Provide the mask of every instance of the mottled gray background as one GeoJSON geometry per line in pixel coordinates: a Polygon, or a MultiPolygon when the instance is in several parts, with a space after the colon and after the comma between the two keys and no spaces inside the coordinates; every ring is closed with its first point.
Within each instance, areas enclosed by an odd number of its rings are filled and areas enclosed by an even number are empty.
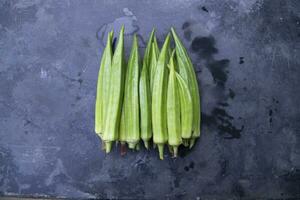
{"type": "Polygon", "coordinates": [[[300,1],[226,0],[211,1],[181,0],[110,1],[48,0],[0,0],[0,195],[68,197],[77,198],[213,199],[266,198],[300,198],[300,105],[300,68],[300,1]],[[126,48],[128,52],[133,33],[138,33],[141,52],[152,28],[156,27],[160,45],[170,28],[174,26],[188,49],[198,75],[202,98],[202,135],[192,152],[181,149],[179,158],[174,161],[166,151],[165,161],[160,161],[156,151],[130,152],[122,158],[118,148],[108,155],[101,151],[99,138],[94,134],[94,106],[97,74],[107,32],[114,27],[117,33],[123,23],[126,28],[126,48]]]}

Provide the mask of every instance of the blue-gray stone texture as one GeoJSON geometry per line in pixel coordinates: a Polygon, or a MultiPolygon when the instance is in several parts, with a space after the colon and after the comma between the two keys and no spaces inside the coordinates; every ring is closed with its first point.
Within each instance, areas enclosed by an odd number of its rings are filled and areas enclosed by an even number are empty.
{"type": "Polygon", "coordinates": [[[300,78],[300,1],[294,0],[219,0],[215,1],[177,0],[110,1],[52,0],[0,0],[0,196],[66,197],[71,198],[122,198],[145,199],[262,199],[271,198],[275,199],[300,198],[300,78]],[[166,150],[165,161],[159,161],[156,150],[129,152],[124,157],[120,157],[120,148],[107,155],[101,149],[101,141],[94,132],[94,105],[99,64],[108,31],[114,28],[117,33],[124,23],[126,38],[125,48],[128,56],[134,32],[138,35],[140,49],[142,53],[151,30],[155,26],[160,46],[171,26],[175,28],[192,58],[200,86],[202,111],[202,134],[192,151],[181,149],[179,158],[173,160],[166,150]]]}

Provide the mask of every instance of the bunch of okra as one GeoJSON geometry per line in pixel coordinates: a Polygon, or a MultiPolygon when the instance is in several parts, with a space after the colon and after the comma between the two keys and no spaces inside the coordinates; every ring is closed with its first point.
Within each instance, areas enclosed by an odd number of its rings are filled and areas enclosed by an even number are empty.
{"type": "Polygon", "coordinates": [[[174,48],[171,48],[170,41],[171,33],[168,34],[161,49],[159,49],[154,28],[151,33],[145,50],[143,59],[141,61],[139,56],[138,41],[136,35],[133,36],[133,42],[129,59],[127,63],[124,57],[124,25],[120,31],[117,44],[114,50],[112,46],[114,36],[113,30],[108,34],[107,43],[102,56],[98,78],[95,112],[95,132],[99,135],[102,140],[102,146],[108,154],[111,151],[113,142],[120,142],[123,150],[127,142],[129,149],[139,149],[141,139],[148,150],[150,140],[153,139],[153,145],[158,147],[159,155],[160,159],[163,159],[164,144],[167,144],[171,153],[176,157],[178,152],[178,146],[182,144],[187,147],[191,147],[195,144],[195,139],[200,136],[200,98],[196,75],[191,61],[186,50],[172,27],[171,30],[174,42],[174,48]]]}

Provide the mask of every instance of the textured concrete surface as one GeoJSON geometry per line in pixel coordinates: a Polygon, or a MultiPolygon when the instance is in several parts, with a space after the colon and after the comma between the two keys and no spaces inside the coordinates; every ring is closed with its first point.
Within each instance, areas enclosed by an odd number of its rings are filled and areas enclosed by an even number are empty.
{"type": "Polygon", "coordinates": [[[278,198],[300,198],[300,101],[299,87],[300,83],[300,2],[296,0],[281,1],[232,0],[204,1],[189,0],[139,1],[130,1],[28,0],[24,1],[8,0],[0,0],[0,195],[33,196],[37,197],[102,198],[201,199],[278,198]],[[192,151],[181,150],[181,157],[174,160],[166,153],[165,161],[160,161],[156,151],[131,152],[122,158],[118,149],[106,156],[100,148],[101,144],[94,132],[94,103],[99,60],[101,56],[106,35],[111,28],[119,29],[123,23],[126,27],[126,49],[129,49],[133,32],[138,34],[141,51],[144,47],[149,33],[153,27],[157,27],[157,35],[161,44],[170,27],[174,26],[188,49],[198,75],[202,98],[202,136],[192,151]]]}

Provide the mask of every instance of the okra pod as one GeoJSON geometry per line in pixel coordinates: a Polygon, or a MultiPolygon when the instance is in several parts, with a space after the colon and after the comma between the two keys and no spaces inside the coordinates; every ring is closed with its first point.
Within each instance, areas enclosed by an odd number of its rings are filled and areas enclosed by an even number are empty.
{"type": "Polygon", "coordinates": [[[185,140],[187,140],[191,138],[192,134],[193,111],[192,97],[191,96],[189,89],[187,85],[180,75],[176,72],[176,79],[178,84],[180,101],[181,121],[181,128],[182,126],[181,133],[181,137],[185,140]]]}
{"type": "MultiPolygon", "coordinates": [[[[119,130],[119,135],[118,139],[120,142],[121,143],[120,148],[120,152],[121,156],[124,156],[126,153],[126,142],[127,140],[126,135],[127,137],[126,131],[125,114],[125,94],[122,96],[124,96],[123,98],[122,105],[121,116],[119,130]]],[[[126,82],[125,85],[126,87],[126,82]]],[[[125,92],[125,87],[124,90],[125,92]]]]}
{"type": "Polygon", "coordinates": [[[121,145],[125,145],[126,141],[127,141],[126,134],[126,130],[125,115],[125,107],[124,105],[125,99],[124,97],[123,104],[121,114],[121,118],[119,131],[119,135],[118,140],[120,141],[121,145]]]}
{"type": "Polygon", "coordinates": [[[168,139],[167,125],[166,112],[166,88],[165,84],[167,83],[167,76],[166,78],[167,71],[166,66],[168,61],[166,57],[167,57],[167,52],[169,47],[170,39],[170,34],[168,34],[166,38],[160,54],[158,59],[156,72],[154,76],[153,86],[152,101],[152,116],[153,138],[153,142],[157,144],[159,151],[159,155],[160,159],[163,159],[163,155],[164,145],[168,139]]]}
{"type": "Polygon", "coordinates": [[[152,49],[151,47],[152,53],[151,51],[150,65],[149,63],[150,67],[150,88],[152,94],[153,86],[154,77],[156,70],[158,56],[157,47],[156,49],[155,44],[153,41],[152,45],[152,49]]]}
{"type": "Polygon", "coordinates": [[[134,35],[132,47],[130,57],[128,63],[126,77],[126,84],[125,89],[126,87],[125,112],[126,134],[126,139],[129,146],[129,148],[134,149],[137,143],[139,142],[140,138],[140,134],[139,111],[139,70],[140,72],[139,65],[138,44],[136,35],[134,35]]]}
{"type": "Polygon", "coordinates": [[[175,28],[171,28],[171,31],[175,42],[176,54],[179,71],[179,73],[181,76],[186,82],[187,83],[191,93],[193,104],[193,127],[192,138],[190,144],[190,148],[192,147],[194,143],[196,138],[200,136],[200,122],[201,118],[200,107],[200,101],[199,90],[196,75],[194,70],[193,65],[189,57],[185,48],[176,33],[174,29],[175,28]]]}
{"type": "Polygon", "coordinates": [[[144,53],[143,64],[143,69],[145,64],[146,65],[148,69],[148,73],[150,69],[149,68],[150,59],[151,55],[152,44],[154,39],[155,39],[155,30],[154,28],[150,34],[148,42],[144,53]]]}
{"type": "Polygon", "coordinates": [[[106,106],[108,101],[109,79],[111,67],[112,57],[112,47],[113,31],[110,31],[108,35],[105,49],[104,49],[101,61],[100,68],[98,76],[97,89],[96,99],[95,112],[95,132],[101,137],[104,127],[107,108],[106,106]]]}
{"type": "Polygon", "coordinates": [[[127,69],[129,68],[126,65],[125,61],[124,64],[125,72],[123,78],[125,79],[124,84],[124,94],[122,100],[122,105],[121,116],[119,130],[119,135],[118,139],[121,143],[121,149],[126,144],[127,140],[127,131],[128,131],[126,126],[127,124],[126,120],[127,121],[125,113],[126,111],[126,106],[128,94],[126,93],[128,85],[128,83],[129,79],[125,78],[128,76],[129,71],[127,69]]]}
{"type": "Polygon", "coordinates": [[[157,60],[159,56],[159,48],[157,42],[156,36],[154,34],[151,52],[150,65],[150,82],[151,94],[152,92],[153,86],[153,82],[156,69],[157,64],[157,60]]]}
{"type": "Polygon", "coordinates": [[[151,59],[151,53],[152,43],[154,35],[155,29],[153,29],[150,35],[146,49],[144,55],[142,69],[139,85],[140,109],[141,134],[141,138],[143,141],[146,148],[147,150],[149,147],[149,141],[152,136],[151,108],[151,104],[150,83],[150,64],[149,60],[151,59]]]}
{"type": "Polygon", "coordinates": [[[174,52],[175,54],[174,50],[171,54],[171,56],[169,64],[169,70],[170,68],[169,76],[167,92],[167,117],[168,139],[168,144],[173,148],[173,152],[175,158],[176,156],[177,158],[178,146],[182,143],[181,132],[180,109],[180,100],[178,84],[176,79],[176,75],[174,63],[174,52]]]}
{"type": "Polygon", "coordinates": [[[154,35],[153,39],[153,43],[155,52],[157,59],[159,57],[160,51],[158,45],[156,36],[154,35]]]}
{"type": "Polygon", "coordinates": [[[107,105],[107,115],[104,132],[102,139],[104,140],[107,153],[111,151],[112,142],[117,140],[118,138],[119,125],[120,121],[121,113],[122,101],[124,89],[124,32],[124,26],[122,26],[120,32],[116,49],[113,56],[111,70],[110,75],[110,79],[109,100],[107,105]]]}
{"type": "Polygon", "coordinates": [[[141,139],[143,140],[144,144],[147,149],[149,148],[149,141],[152,136],[152,132],[151,115],[151,101],[150,90],[149,79],[148,70],[146,66],[147,65],[144,65],[142,70],[141,75],[139,86],[140,96],[140,107],[141,127],[141,139]]]}

